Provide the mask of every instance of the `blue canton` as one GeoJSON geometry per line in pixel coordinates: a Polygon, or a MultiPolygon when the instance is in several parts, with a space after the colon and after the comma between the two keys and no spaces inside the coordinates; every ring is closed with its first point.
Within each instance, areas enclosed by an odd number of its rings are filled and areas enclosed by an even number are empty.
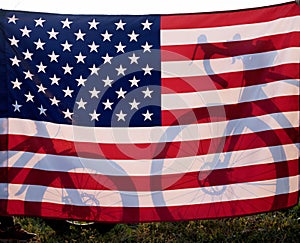
{"type": "MultiPolygon", "coordinates": [[[[8,32],[1,35],[1,43],[5,42],[5,78],[1,76],[1,83],[6,79],[8,92],[8,116],[12,117],[66,124],[85,126],[113,127],[118,126],[126,127],[131,126],[159,126],[161,122],[160,53],[160,23],[159,16],[117,16],[101,15],[97,16],[87,15],[81,16],[37,13],[11,12],[7,16],[5,10],[0,22],[8,32]]],[[[0,73],[4,73],[2,64],[0,73]]]]}

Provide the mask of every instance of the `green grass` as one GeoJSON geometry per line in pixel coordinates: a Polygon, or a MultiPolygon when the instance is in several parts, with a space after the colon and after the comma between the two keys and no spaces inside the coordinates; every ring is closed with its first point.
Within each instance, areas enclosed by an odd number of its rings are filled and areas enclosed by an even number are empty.
{"type": "Polygon", "coordinates": [[[63,234],[58,234],[41,219],[37,218],[17,217],[16,221],[20,222],[26,230],[37,233],[39,242],[59,243],[60,242],[69,243],[108,242],[116,243],[123,242],[145,242],[149,243],[164,242],[242,242],[300,242],[300,204],[290,209],[250,216],[212,220],[208,220],[188,221],[172,223],[168,222],[160,223],[145,223],[133,225],[118,224],[108,232],[103,234],[99,233],[96,229],[83,229],[79,227],[71,226],[69,230],[63,234]]]}

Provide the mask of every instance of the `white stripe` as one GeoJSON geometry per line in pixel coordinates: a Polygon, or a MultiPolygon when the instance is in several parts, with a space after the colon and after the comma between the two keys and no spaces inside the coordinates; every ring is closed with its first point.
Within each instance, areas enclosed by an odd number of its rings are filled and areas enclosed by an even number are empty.
{"type": "MultiPolygon", "coordinates": [[[[45,171],[82,173],[93,174],[98,174],[110,176],[148,176],[159,175],[178,174],[178,178],[174,177],[174,180],[178,179],[186,173],[191,172],[208,171],[212,170],[257,165],[268,164],[277,162],[294,160],[299,158],[299,148],[300,144],[289,144],[237,151],[222,153],[217,153],[217,151],[213,154],[178,158],[139,160],[120,160],[98,159],[91,159],[68,156],[62,156],[47,154],[32,153],[19,151],[8,151],[8,165],[0,164],[0,167],[21,168],[36,169],[45,171]]],[[[169,181],[166,183],[174,183],[174,181],[169,181]]],[[[101,184],[106,183],[101,181],[101,184]]],[[[253,141],[249,141],[251,144],[253,141]]]]}
{"type": "MultiPolygon", "coordinates": [[[[70,141],[104,143],[108,144],[157,143],[196,140],[214,138],[230,135],[239,134],[244,134],[268,130],[295,127],[299,127],[299,111],[276,113],[253,117],[239,119],[228,121],[224,121],[208,123],[183,125],[167,127],[131,127],[127,128],[89,127],[83,127],[68,125],[64,125],[45,122],[14,118],[9,118],[9,134],[43,137],[55,139],[62,139],[70,141]],[[245,128],[241,132],[240,128],[245,128]]],[[[6,119],[0,119],[0,124],[6,119]]]]}
{"type": "Polygon", "coordinates": [[[241,35],[241,40],[248,40],[252,39],[266,36],[271,35],[282,34],[291,32],[296,31],[300,31],[300,16],[292,16],[294,17],[289,17],[278,19],[272,21],[260,23],[238,25],[219,27],[201,28],[181,29],[161,30],[161,46],[176,45],[182,45],[202,43],[213,43],[233,41],[233,37],[237,34],[241,35]],[[206,40],[197,39],[202,35],[206,36],[206,40]]]}
{"type": "MultiPolygon", "coordinates": [[[[299,175],[296,176],[270,180],[235,184],[203,188],[197,188],[174,190],[159,192],[139,192],[87,190],[64,189],[58,188],[30,185],[8,184],[8,190],[9,200],[15,200],[37,202],[46,202],[66,205],[66,204],[82,206],[124,207],[149,207],[191,205],[222,202],[227,202],[237,200],[257,199],[267,197],[283,194],[297,192],[299,189],[299,175]],[[89,200],[86,204],[83,200],[88,195],[94,199],[92,204],[89,200]],[[69,201],[64,200],[68,195],[69,201]],[[211,195],[212,190],[217,193],[211,195]]],[[[6,199],[8,195],[1,190],[0,199],[6,199]]],[[[6,185],[0,184],[0,189],[6,185]]]]}
{"type": "Polygon", "coordinates": [[[246,102],[262,100],[283,96],[295,95],[299,95],[299,80],[293,79],[295,80],[282,80],[274,82],[251,86],[234,88],[217,90],[202,91],[198,92],[182,93],[175,93],[163,94],[161,104],[163,110],[169,110],[186,109],[206,107],[212,107],[218,105],[216,104],[223,105],[236,104],[246,102]]]}
{"type": "Polygon", "coordinates": [[[299,63],[300,49],[299,47],[292,47],[288,48],[282,49],[281,50],[259,53],[243,55],[234,57],[221,58],[205,60],[197,60],[193,61],[191,60],[162,62],[161,71],[162,78],[183,77],[200,76],[204,76],[216,74],[235,72],[258,69],[280,65],[284,64],[295,63],[299,63]],[[210,66],[208,70],[208,65],[210,66]]]}

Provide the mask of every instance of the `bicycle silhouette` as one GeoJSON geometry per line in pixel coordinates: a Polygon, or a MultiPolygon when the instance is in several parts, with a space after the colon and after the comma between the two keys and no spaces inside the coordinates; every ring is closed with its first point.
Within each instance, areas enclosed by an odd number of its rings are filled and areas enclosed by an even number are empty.
{"type": "MultiPolygon", "coordinates": [[[[286,162],[286,153],[282,145],[282,139],[285,139],[292,143],[297,140],[297,130],[272,100],[268,98],[263,89],[264,85],[257,85],[257,91],[264,103],[256,102],[256,105],[267,114],[272,111],[271,117],[275,119],[281,128],[286,128],[284,134],[279,135],[270,127],[269,122],[261,117],[251,117],[254,108],[252,102],[246,102],[242,105],[249,117],[238,123],[233,121],[225,125],[223,135],[212,144],[211,156],[197,157],[202,161],[202,165],[199,169],[199,186],[210,199],[219,198],[221,202],[226,193],[233,195],[237,193],[231,188],[231,184],[238,183],[238,178],[234,178],[231,174],[231,171],[238,162],[253,157],[253,164],[258,160],[265,161],[271,161],[269,169],[275,171],[277,179],[284,175],[288,175],[288,166],[286,162]],[[254,134],[254,136],[241,135],[244,130],[248,130],[248,134],[254,134]],[[243,150],[233,153],[233,151],[242,149],[246,150],[250,148],[256,148],[243,152],[243,150]],[[259,143],[262,148],[253,146],[259,143]],[[229,184],[224,185],[224,181],[229,184]],[[258,153],[261,157],[257,158],[258,153]],[[220,182],[220,176],[223,182],[220,182]]],[[[205,35],[199,35],[190,66],[194,62],[197,52],[201,48],[204,53],[204,57],[203,64],[206,75],[205,76],[210,78],[211,82],[225,89],[231,85],[222,76],[215,73],[211,63],[213,56],[217,54],[226,57],[231,57],[233,52],[237,52],[233,48],[240,50],[244,47],[245,43],[237,41],[242,40],[238,33],[233,38],[234,43],[231,42],[225,43],[223,47],[208,43],[205,35]]],[[[246,72],[259,64],[267,63],[271,67],[277,55],[277,51],[272,51],[265,61],[262,55],[251,54],[232,57],[232,62],[241,61],[244,67],[241,85],[245,87],[255,85],[252,73],[246,72]]],[[[278,180],[274,186],[271,193],[275,195],[270,210],[274,210],[278,207],[279,197],[282,203],[288,202],[288,195],[284,196],[280,195],[280,191],[288,191],[289,185],[289,181],[281,182],[278,180]]],[[[280,80],[292,86],[298,87],[298,82],[294,77],[272,72],[267,68],[264,72],[265,77],[275,80],[280,80]]],[[[184,125],[188,121],[196,124],[200,116],[192,111],[190,111],[178,118],[174,125],[182,121],[184,125]]],[[[247,48],[261,48],[267,45],[271,50],[273,46],[271,40],[266,41],[248,42],[247,48]]],[[[202,150],[200,142],[195,141],[192,147],[186,148],[186,156],[196,156],[199,150],[202,150]]],[[[167,207],[157,208],[158,213],[172,219],[172,212],[167,207]]],[[[248,97],[247,89],[241,89],[238,98],[236,106],[248,97]]],[[[152,200],[161,204],[166,201],[162,192],[158,192],[152,200]]],[[[266,171],[255,171],[256,174],[248,174],[246,180],[253,181],[259,173],[269,173],[266,171]]],[[[163,170],[157,164],[153,164],[153,170],[163,170]]],[[[215,102],[215,106],[225,106],[227,104],[215,102]]],[[[212,208],[213,210],[222,212],[223,208],[212,208]]],[[[255,195],[255,187],[252,191],[248,191],[249,194],[255,195]]],[[[269,182],[261,182],[261,185],[268,185],[269,182]]],[[[225,113],[224,120],[226,120],[228,114],[225,113]]],[[[200,196],[194,200],[201,200],[200,196]]],[[[163,189],[163,180],[160,185],[163,189]]],[[[199,95],[199,99],[204,98],[199,95]]],[[[201,77],[198,78],[200,83],[201,77]]],[[[224,114],[216,114],[216,116],[224,114]]],[[[235,198],[239,198],[238,194],[235,198]]],[[[232,211],[236,210],[232,207],[232,211]]],[[[179,147],[178,150],[183,149],[179,147]]]]}
{"type": "MultiPolygon", "coordinates": [[[[236,193],[231,188],[230,183],[235,183],[235,179],[230,174],[230,168],[235,166],[235,162],[243,159],[243,153],[231,153],[242,145],[247,149],[248,144],[252,149],[253,144],[265,144],[264,159],[272,161],[286,161],[286,154],[281,144],[281,138],[270,126],[267,122],[259,117],[252,117],[250,122],[246,119],[237,126],[234,122],[223,125],[223,136],[211,140],[209,149],[203,147],[201,141],[194,141],[187,146],[183,143],[176,145],[163,142],[166,134],[171,142],[180,134],[192,132],[186,124],[196,124],[199,119],[209,118],[206,114],[201,117],[192,110],[181,115],[165,132],[160,139],[162,143],[158,145],[154,154],[158,156],[151,165],[151,172],[155,173],[164,171],[164,158],[173,147],[178,145],[175,156],[179,157],[183,155],[195,160],[190,162],[190,166],[193,162],[201,164],[197,177],[199,189],[209,197],[219,197],[221,200],[223,195],[236,193]],[[249,141],[244,141],[248,136],[239,136],[247,128],[249,134],[256,133],[249,141]],[[228,185],[220,184],[216,178],[216,173],[225,172],[221,175],[228,185]],[[264,131],[268,131],[269,140],[273,142],[267,145],[264,131]]],[[[62,178],[59,174],[53,174],[45,179],[38,195],[35,188],[24,185],[18,193],[26,193],[24,208],[25,214],[32,214],[31,197],[42,203],[34,210],[42,215],[43,209],[43,200],[48,191],[48,187],[60,181],[62,190],[52,191],[54,198],[60,197],[65,206],[66,211],[69,218],[82,219],[84,214],[87,220],[97,220],[101,214],[101,199],[101,195],[88,194],[80,189],[76,190],[66,190],[62,188],[75,188],[75,184],[80,184],[84,187],[90,183],[79,176],[76,183],[72,177],[66,173],[62,178]],[[78,210],[76,205],[85,205],[94,206],[95,210],[78,210]]],[[[225,43],[223,48],[217,47],[212,44],[208,43],[204,35],[199,35],[192,60],[193,60],[200,47],[204,52],[206,58],[203,60],[206,77],[210,78],[211,82],[219,85],[225,89],[230,85],[221,75],[215,74],[214,69],[211,65],[211,58],[216,54],[230,56],[230,44],[225,43]]],[[[150,177],[151,196],[154,205],[161,205],[155,209],[161,219],[173,220],[175,215],[167,208],[168,203],[163,191],[171,184],[165,182],[163,176],[150,177]]],[[[132,221],[138,221],[140,217],[139,200],[135,193],[136,185],[128,175],[126,181],[127,186],[133,193],[120,193],[120,199],[124,204],[131,202],[134,207],[129,210],[124,210],[124,220],[132,216],[132,221]]],[[[290,122],[280,111],[264,92],[261,86],[257,86],[266,104],[260,107],[266,114],[271,106],[273,113],[277,115],[280,126],[292,128],[286,134],[286,138],[294,139],[296,130],[290,122]]],[[[232,62],[242,61],[245,68],[242,81],[245,82],[244,86],[251,86],[253,81],[246,71],[251,68],[252,62],[257,62],[254,55],[234,56],[232,62]]],[[[99,168],[91,166],[81,165],[69,162],[65,166],[66,171],[75,172],[82,169],[91,174],[99,172],[99,168]]],[[[224,113],[224,105],[218,98],[213,106],[219,106],[220,110],[207,114],[213,116],[221,116],[225,122],[228,114],[224,113]]],[[[19,152],[25,146],[29,146],[28,150],[34,153],[34,138],[30,138],[12,149],[19,152]]],[[[34,155],[29,153],[20,157],[14,166],[20,167],[25,166],[31,160],[34,155]]],[[[272,166],[277,175],[288,174],[288,166],[275,162],[272,166]]],[[[296,85],[292,78],[268,71],[267,75],[274,79],[282,79],[292,85],[296,85]]],[[[124,182],[108,175],[106,184],[112,184],[118,189],[124,188],[124,182]]],[[[39,169],[41,165],[51,168],[53,160],[41,157],[39,161],[35,164],[34,168],[39,169]]],[[[96,155],[110,163],[117,169],[126,175],[126,171],[113,160],[108,160],[100,154],[90,154],[92,157],[96,155]]],[[[54,151],[53,144],[40,144],[39,150],[54,151]]],[[[289,187],[288,183],[283,185],[278,182],[273,192],[276,196],[280,189],[289,187]]],[[[252,116],[253,104],[249,102],[244,104],[248,114],[252,116]]],[[[40,126],[36,128],[38,135],[41,131],[47,135],[47,127],[40,126]]],[[[246,97],[247,93],[241,88],[238,102],[246,97]]],[[[29,181],[37,172],[31,171],[24,182],[29,181]]],[[[245,156],[252,156],[258,150],[249,150],[245,156]]],[[[175,172],[180,172],[180,168],[174,165],[171,169],[175,172]]],[[[272,206],[275,210],[277,204],[275,196],[272,206]]],[[[274,52],[270,62],[276,57],[276,52],[274,52]]],[[[250,180],[257,175],[249,175],[248,179],[250,180]]],[[[233,39],[237,40],[241,37],[237,34],[233,39]]],[[[60,153],[68,153],[68,147],[60,153]]],[[[180,176],[172,181],[180,180],[180,176]]],[[[96,179],[91,176],[90,180],[96,179]]],[[[261,44],[272,44],[269,42],[261,44]]],[[[202,198],[195,198],[196,201],[202,198]]]]}

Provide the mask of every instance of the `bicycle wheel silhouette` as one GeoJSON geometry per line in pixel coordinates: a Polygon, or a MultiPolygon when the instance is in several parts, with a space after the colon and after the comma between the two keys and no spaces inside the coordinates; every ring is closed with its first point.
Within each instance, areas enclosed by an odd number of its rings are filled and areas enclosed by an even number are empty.
{"type": "MultiPolygon", "coordinates": [[[[103,197],[103,186],[99,180],[95,181],[96,176],[92,176],[96,174],[95,168],[87,168],[86,164],[79,168],[78,164],[70,162],[68,172],[62,174],[58,172],[49,173],[47,178],[43,179],[43,185],[39,186],[24,186],[18,193],[26,193],[25,197],[24,210],[25,214],[30,215],[34,214],[44,217],[46,214],[45,222],[58,232],[69,229],[70,224],[82,227],[96,228],[99,232],[104,233],[113,228],[115,224],[109,222],[101,223],[101,219],[103,214],[101,206],[102,206],[101,201],[105,197],[107,202],[107,193],[103,197]],[[89,193],[89,189],[92,185],[93,189],[93,192],[89,193]],[[36,201],[32,202],[32,198],[36,201]],[[33,210],[32,206],[34,204],[34,210],[33,210]]],[[[53,160],[46,161],[42,159],[36,164],[35,169],[47,168],[48,162],[54,168],[53,160]]],[[[30,181],[32,177],[36,176],[36,172],[32,171],[28,175],[25,181],[30,181]]],[[[113,223],[114,220],[114,216],[113,214],[109,217],[113,223]]],[[[110,180],[109,184],[112,185],[113,181],[106,177],[106,180],[110,180]]],[[[119,200],[122,201],[122,196],[119,196],[119,200]]],[[[68,161],[60,160],[63,163],[68,161]]]]}
{"type": "MultiPolygon", "coordinates": [[[[201,142],[194,142],[193,146],[186,148],[178,146],[178,154],[186,153],[193,162],[184,166],[175,165],[168,168],[175,173],[193,168],[198,164],[198,189],[199,193],[195,196],[186,192],[185,198],[194,197],[192,201],[186,201],[187,204],[204,203],[211,201],[226,202],[229,200],[241,200],[241,193],[250,199],[263,197],[264,194],[274,197],[269,203],[266,202],[264,211],[277,209],[281,203],[287,204],[289,196],[282,193],[288,193],[289,189],[289,182],[282,177],[289,175],[288,159],[286,153],[286,149],[282,144],[283,140],[290,141],[289,134],[273,130],[270,126],[269,121],[258,118],[250,118],[249,125],[247,118],[239,124],[230,123],[226,127],[223,136],[219,141],[221,147],[211,150],[211,154],[206,154],[206,149],[201,147],[201,142]],[[205,155],[198,156],[201,152],[205,155]],[[184,148],[189,150],[183,152],[184,148]],[[248,130],[244,134],[244,129],[248,130]]],[[[165,193],[171,186],[181,179],[180,175],[173,177],[173,181],[166,183],[163,176],[152,179],[153,188],[161,188],[152,195],[153,202],[157,205],[156,211],[161,219],[178,220],[178,218],[168,206],[183,195],[174,196],[174,198],[166,198],[165,193]]],[[[236,210],[234,202],[231,207],[226,206],[217,208],[213,206],[211,208],[211,215],[222,215],[225,210],[229,216],[231,211],[233,215],[236,210]]],[[[153,163],[152,171],[165,171],[164,163],[153,163]]],[[[253,212],[261,212],[262,207],[253,205],[249,199],[249,207],[253,207],[253,212]]],[[[174,149],[172,145],[168,145],[163,149],[166,155],[169,149],[174,153],[174,149]]],[[[199,212],[200,217],[212,217],[208,214],[199,212]]],[[[184,210],[188,211],[188,207],[179,213],[183,218],[184,210]]],[[[287,146],[292,146],[295,152],[298,148],[292,144],[287,146]]],[[[191,117],[187,113],[186,116],[191,117]]]]}
{"type": "MultiPolygon", "coordinates": [[[[192,179],[198,183],[198,178],[194,175],[198,173],[200,167],[206,163],[206,155],[218,153],[223,150],[224,138],[215,136],[218,134],[223,134],[226,127],[222,122],[226,117],[224,107],[217,94],[212,104],[212,98],[201,92],[197,94],[197,99],[203,106],[183,111],[170,113],[175,117],[174,121],[170,124],[161,138],[162,144],[158,149],[158,159],[154,160],[151,166],[151,173],[159,175],[151,178],[151,185],[153,186],[152,201],[156,206],[155,210],[159,218],[172,221],[180,219],[170,210],[169,205],[175,203],[183,195],[166,196],[172,188],[181,187],[180,182],[187,172],[188,176],[192,174],[192,179]],[[166,140],[170,142],[163,142],[166,140]],[[213,139],[210,137],[216,137],[213,139]]],[[[215,83],[209,79],[207,86],[211,85],[215,89],[215,83]]],[[[177,99],[178,104],[185,103],[179,95],[177,99]]],[[[184,208],[180,214],[184,216],[184,208]]]]}

